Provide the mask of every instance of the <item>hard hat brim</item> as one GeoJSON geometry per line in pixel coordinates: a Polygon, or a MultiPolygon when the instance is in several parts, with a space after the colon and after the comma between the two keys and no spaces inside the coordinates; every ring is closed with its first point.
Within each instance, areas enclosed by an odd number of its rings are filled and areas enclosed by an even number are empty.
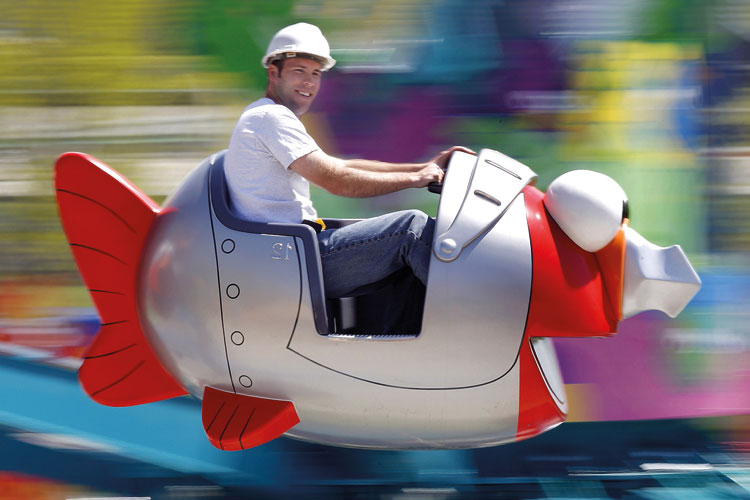
{"type": "Polygon", "coordinates": [[[287,51],[274,51],[264,56],[261,61],[264,68],[268,69],[275,60],[283,60],[298,57],[310,59],[318,62],[322,65],[321,70],[326,72],[336,64],[336,60],[331,57],[327,57],[303,52],[287,51]]]}

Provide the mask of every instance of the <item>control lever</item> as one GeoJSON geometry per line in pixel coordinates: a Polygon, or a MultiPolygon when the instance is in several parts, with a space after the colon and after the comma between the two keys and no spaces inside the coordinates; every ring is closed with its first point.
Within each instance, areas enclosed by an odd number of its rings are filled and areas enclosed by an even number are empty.
{"type": "Polygon", "coordinates": [[[428,183],[427,188],[429,192],[437,194],[441,194],[443,189],[443,183],[434,181],[432,182],[428,183]]]}

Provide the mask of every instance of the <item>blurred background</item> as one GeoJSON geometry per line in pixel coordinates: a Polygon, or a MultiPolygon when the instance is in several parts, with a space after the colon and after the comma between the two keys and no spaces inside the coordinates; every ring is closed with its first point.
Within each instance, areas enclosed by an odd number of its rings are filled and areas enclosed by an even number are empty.
{"type": "MultiPolygon", "coordinates": [[[[91,0],[0,0],[0,444],[0,499],[115,498],[361,498],[406,499],[481,498],[750,498],[750,282],[750,0],[148,0],[95,1],[91,0]],[[273,33],[298,20],[316,23],[328,37],[338,64],[326,76],[314,108],[302,120],[328,154],[394,161],[423,161],[452,144],[500,150],[535,169],[541,189],[562,172],[586,167],[615,177],[629,195],[631,225],[657,245],[681,244],[703,279],[703,289],[677,320],[647,313],[623,322],[616,338],[557,342],[574,421],[531,441],[481,450],[433,452],[366,452],[323,447],[283,439],[239,455],[212,450],[200,428],[199,402],[186,398],[116,412],[89,402],[77,385],[74,369],[100,323],[76,269],[56,215],[52,167],[58,154],[81,150],[114,167],[160,203],[205,156],[225,148],[235,122],[246,105],[264,94],[265,73],[259,62],[273,33]]],[[[435,215],[438,197],[414,190],[367,200],[340,199],[314,189],[313,196],[321,216],[350,218],[416,207],[435,215]]]]}

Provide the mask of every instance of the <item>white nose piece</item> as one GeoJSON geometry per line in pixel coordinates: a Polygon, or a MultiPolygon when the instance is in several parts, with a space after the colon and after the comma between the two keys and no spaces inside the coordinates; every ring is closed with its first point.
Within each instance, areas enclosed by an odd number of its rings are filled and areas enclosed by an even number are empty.
{"type": "Polygon", "coordinates": [[[622,311],[625,318],[647,310],[659,310],[674,318],[680,313],[700,289],[701,281],[680,246],[660,247],[651,243],[630,227],[625,226],[626,246],[622,311]]]}

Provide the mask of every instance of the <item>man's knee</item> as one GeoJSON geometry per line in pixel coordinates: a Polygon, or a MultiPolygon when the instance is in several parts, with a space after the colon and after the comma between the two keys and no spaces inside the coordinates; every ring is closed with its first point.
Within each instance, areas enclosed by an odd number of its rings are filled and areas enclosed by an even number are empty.
{"type": "Polygon", "coordinates": [[[408,209],[410,210],[405,210],[395,213],[400,217],[414,223],[418,225],[424,225],[429,218],[425,213],[420,210],[416,209],[408,209]]]}
{"type": "Polygon", "coordinates": [[[432,239],[434,220],[428,216],[423,211],[415,209],[411,209],[399,212],[399,215],[406,221],[408,221],[408,230],[414,234],[420,239],[432,239]]]}

